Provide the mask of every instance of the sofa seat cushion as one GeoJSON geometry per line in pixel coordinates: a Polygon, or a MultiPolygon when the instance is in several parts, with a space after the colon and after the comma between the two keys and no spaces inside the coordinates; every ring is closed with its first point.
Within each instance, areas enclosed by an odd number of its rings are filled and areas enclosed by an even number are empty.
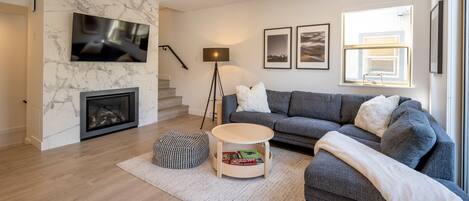
{"type": "Polygon", "coordinates": [[[382,139],[373,134],[355,126],[356,125],[350,124],[346,124],[348,125],[344,125],[337,131],[345,135],[352,137],[366,140],[376,142],[380,142],[381,140],[382,139]]]}
{"type": "Polygon", "coordinates": [[[305,171],[305,185],[309,188],[317,189],[348,198],[352,200],[369,200],[384,201],[384,199],[376,188],[372,184],[369,180],[350,166],[326,151],[320,150],[315,156],[305,171]]]}
{"type": "Polygon", "coordinates": [[[281,132],[308,137],[318,139],[325,135],[328,131],[336,131],[341,127],[337,123],[324,120],[315,119],[300,117],[289,117],[291,118],[283,119],[278,121],[275,126],[275,130],[281,132]]]}
{"type": "Polygon", "coordinates": [[[311,118],[331,121],[336,122],[340,121],[341,95],[335,94],[331,94],[315,93],[307,92],[293,91],[291,97],[290,106],[289,110],[288,115],[292,117],[306,117],[311,118]]]}
{"type": "Polygon", "coordinates": [[[276,131],[274,134],[274,138],[272,139],[273,141],[282,142],[291,145],[295,145],[295,147],[302,148],[306,148],[311,150],[309,150],[311,153],[317,140],[302,136],[289,134],[276,131]]]}
{"type": "Polygon", "coordinates": [[[266,126],[274,130],[274,126],[276,122],[283,119],[287,118],[289,118],[285,115],[274,113],[270,113],[250,112],[236,112],[231,114],[230,118],[231,122],[236,123],[250,123],[262,125],[266,126]]]}
{"type": "Polygon", "coordinates": [[[452,181],[440,179],[434,179],[443,185],[458,196],[464,201],[469,201],[469,197],[468,196],[461,188],[457,186],[457,184],[452,181]]]}
{"type": "MultiPolygon", "coordinates": [[[[384,200],[384,199],[379,192],[368,179],[353,168],[333,155],[326,151],[320,150],[316,156],[313,159],[305,171],[305,190],[319,190],[344,198],[354,200],[384,200]]],[[[436,180],[460,197],[464,201],[469,201],[468,197],[454,182],[440,179],[434,179],[436,180]]],[[[307,194],[315,194],[315,192],[308,192],[307,194]]],[[[312,199],[306,198],[307,201],[312,199]]]]}

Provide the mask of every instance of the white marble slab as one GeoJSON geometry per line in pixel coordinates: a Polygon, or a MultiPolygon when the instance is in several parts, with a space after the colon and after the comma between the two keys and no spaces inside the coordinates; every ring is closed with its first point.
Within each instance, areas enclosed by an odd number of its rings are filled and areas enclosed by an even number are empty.
{"type": "Polygon", "coordinates": [[[158,60],[158,0],[46,0],[44,4],[44,41],[43,120],[43,149],[48,149],[74,143],[79,142],[79,115],[80,111],[79,100],[79,92],[134,87],[139,87],[140,92],[139,103],[139,114],[140,126],[157,122],[157,96],[158,88],[157,84],[158,60]],[[150,42],[147,63],[124,63],[102,62],[70,62],[72,23],[73,12],[81,13],[134,22],[150,25],[150,42]]]}

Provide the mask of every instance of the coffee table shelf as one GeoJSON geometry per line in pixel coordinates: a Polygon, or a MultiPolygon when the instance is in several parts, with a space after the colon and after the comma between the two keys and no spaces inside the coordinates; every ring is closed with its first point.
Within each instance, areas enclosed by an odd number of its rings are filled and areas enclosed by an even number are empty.
{"type": "Polygon", "coordinates": [[[212,129],[212,135],[217,139],[217,147],[216,154],[212,154],[212,163],[213,167],[217,172],[217,176],[221,178],[224,175],[239,178],[249,178],[262,176],[267,177],[271,169],[272,157],[272,153],[271,155],[269,140],[273,138],[274,134],[273,130],[267,127],[255,124],[239,123],[232,124],[226,124],[218,126],[212,129]],[[222,162],[222,157],[216,157],[227,151],[229,152],[241,150],[243,149],[256,149],[261,153],[264,163],[250,166],[243,166],[227,164],[222,162]]]}
{"type": "MultiPolygon", "coordinates": [[[[237,178],[251,178],[256,177],[263,176],[265,172],[265,164],[267,164],[268,164],[269,168],[268,166],[269,172],[271,168],[272,154],[270,154],[270,158],[268,159],[267,163],[263,153],[265,151],[258,150],[262,155],[262,160],[265,162],[259,164],[246,166],[236,165],[229,164],[222,162],[222,167],[223,175],[224,175],[237,178]]],[[[213,154],[212,155],[212,165],[215,170],[219,170],[217,168],[217,154],[215,153],[213,154]]],[[[245,148],[252,149],[251,147],[247,147],[245,148]]],[[[230,151],[237,151],[235,150],[228,150],[230,151]]]]}

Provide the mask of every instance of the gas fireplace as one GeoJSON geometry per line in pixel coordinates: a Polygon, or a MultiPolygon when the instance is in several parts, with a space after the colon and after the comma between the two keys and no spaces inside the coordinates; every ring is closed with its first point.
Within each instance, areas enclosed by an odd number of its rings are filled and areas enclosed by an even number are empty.
{"type": "Polygon", "coordinates": [[[81,114],[80,121],[81,133],[80,138],[83,140],[94,137],[138,126],[138,88],[130,88],[126,89],[122,89],[87,92],[82,92],[80,95],[80,106],[81,114]]]}

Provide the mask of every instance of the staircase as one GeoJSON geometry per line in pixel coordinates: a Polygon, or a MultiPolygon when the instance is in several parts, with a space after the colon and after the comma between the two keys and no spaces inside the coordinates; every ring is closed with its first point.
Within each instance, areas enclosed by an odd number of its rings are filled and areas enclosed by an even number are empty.
{"type": "Polygon", "coordinates": [[[189,107],[182,104],[182,96],[176,96],[176,89],[170,87],[170,80],[160,78],[158,81],[158,121],[161,121],[175,118],[180,116],[187,115],[189,107]]]}

